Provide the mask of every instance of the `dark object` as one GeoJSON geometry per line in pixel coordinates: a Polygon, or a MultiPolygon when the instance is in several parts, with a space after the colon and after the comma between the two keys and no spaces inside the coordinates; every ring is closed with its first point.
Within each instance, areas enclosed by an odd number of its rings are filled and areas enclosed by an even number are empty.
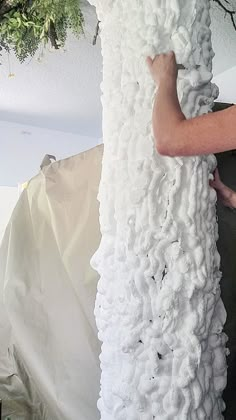
{"type": "MultiPolygon", "coordinates": [[[[227,313],[227,320],[224,330],[229,338],[227,345],[230,350],[230,354],[227,359],[228,369],[228,375],[227,386],[224,392],[223,398],[226,404],[226,411],[224,414],[224,420],[232,420],[236,419],[236,401],[235,397],[236,383],[236,308],[235,304],[236,298],[236,260],[235,256],[236,248],[236,216],[234,212],[225,206],[218,200],[217,205],[217,209],[219,229],[219,238],[217,246],[221,256],[221,270],[223,274],[221,285],[222,297],[227,313]]],[[[231,151],[217,154],[218,167],[222,181],[228,186],[234,190],[236,190],[236,157],[231,151]]]]}
{"type": "Polygon", "coordinates": [[[100,23],[99,19],[96,26],[96,30],[93,40],[93,45],[96,45],[97,40],[99,33],[100,27],[100,23]]]}
{"type": "Polygon", "coordinates": [[[0,398],[0,420],[2,420],[2,401],[0,398]]]}
{"type": "Polygon", "coordinates": [[[218,102],[214,102],[213,112],[216,112],[224,110],[231,107],[235,105],[236,104],[228,103],[218,102]]]}
{"type": "MultiPolygon", "coordinates": [[[[183,65],[183,64],[177,64],[177,69],[180,70],[190,70],[183,65]]],[[[202,66],[199,65],[196,65],[192,68],[194,69],[198,69],[202,66]]]]}
{"type": "Polygon", "coordinates": [[[41,170],[46,166],[50,165],[52,163],[51,160],[52,160],[56,161],[56,157],[54,155],[46,154],[43,159],[41,164],[40,167],[41,170]]]}

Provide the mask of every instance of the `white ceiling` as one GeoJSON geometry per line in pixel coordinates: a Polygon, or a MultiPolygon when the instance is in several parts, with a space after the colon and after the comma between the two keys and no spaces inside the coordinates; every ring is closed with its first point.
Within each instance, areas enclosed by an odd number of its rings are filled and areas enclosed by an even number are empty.
{"type": "Polygon", "coordinates": [[[3,55],[0,77],[0,119],[58,130],[96,137],[101,137],[101,114],[100,89],[102,62],[99,38],[96,46],[91,45],[96,28],[97,20],[94,7],[84,5],[84,12],[86,25],[85,30],[85,35],[79,40],[71,36],[66,46],[66,52],[46,52],[40,63],[34,58],[23,64],[19,63],[12,54],[10,58],[10,69],[7,55],[3,55]],[[14,77],[8,78],[9,72],[15,73],[14,77]]]}

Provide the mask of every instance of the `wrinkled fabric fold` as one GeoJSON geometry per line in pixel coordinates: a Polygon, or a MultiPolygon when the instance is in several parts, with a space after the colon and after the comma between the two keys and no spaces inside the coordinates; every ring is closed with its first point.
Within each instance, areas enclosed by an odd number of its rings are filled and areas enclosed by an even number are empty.
{"type": "Polygon", "coordinates": [[[93,313],[97,283],[97,274],[90,266],[90,259],[99,244],[100,239],[97,194],[100,177],[103,148],[99,146],[88,151],[67,159],[53,163],[45,168],[29,182],[28,187],[24,190],[14,211],[5,234],[0,252],[0,276],[1,298],[4,302],[1,311],[0,338],[5,342],[0,351],[0,367],[1,377],[0,388],[5,414],[11,415],[11,420],[97,420],[99,416],[96,405],[98,397],[100,372],[99,363],[100,347],[93,313]],[[18,406],[13,409],[13,394],[17,395],[18,406]],[[9,376],[12,383],[7,383],[9,376]],[[19,409],[23,414],[20,418],[19,409]]]}

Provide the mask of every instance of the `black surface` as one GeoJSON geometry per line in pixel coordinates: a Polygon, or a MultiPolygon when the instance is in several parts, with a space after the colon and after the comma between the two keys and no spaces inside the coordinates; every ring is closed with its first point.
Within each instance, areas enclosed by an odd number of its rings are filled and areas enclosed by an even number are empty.
{"type": "MultiPolygon", "coordinates": [[[[228,382],[227,387],[224,393],[224,398],[227,408],[224,414],[226,420],[236,420],[236,210],[233,211],[225,207],[218,201],[217,209],[219,228],[219,236],[218,247],[221,257],[221,268],[223,275],[221,283],[222,297],[227,313],[227,321],[225,327],[225,331],[229,338],[228,346],[231,353],[227,360],[228,362],[228,382]]],[[[236,191],[236,156],[235,152],[228,152],[217,155],[218,166],[222,180],[224,183],[236,191]]]]}
{"type": "Polygon", "coordinates": [[[233,106],[235,105],[232,103],[214,102],[216,103],[214,103],[213,112],[216,112],[224,110],[233,106]]]}

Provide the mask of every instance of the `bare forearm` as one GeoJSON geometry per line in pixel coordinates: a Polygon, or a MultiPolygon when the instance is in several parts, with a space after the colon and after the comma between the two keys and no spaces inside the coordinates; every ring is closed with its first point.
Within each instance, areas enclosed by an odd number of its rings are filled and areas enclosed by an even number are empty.
{"type": "MultiPolygon", "coordinates": [[[[181,110],[177,94],[176,84],[176,80],[165,80],[165,82],[161,83],[157,91],[153,111],[153,128],[156,145],[157,149],[160,153],[167,154],[174,154],[175,143],[174,142],[174,134],[178,128],[179,123],[185,120],[185,117],[181,110]],[[173,137],[173,143],[171,140],[173,137]]],[[[180,146],[178,143],[178,148],[180,146]]]]}
{"type": "Polygon", "coordinates": [[[181,110],[177,95],[176,84],[178,70],[174,53],[170,53],[157,56],[153,59],[147,57],[147,63],[151,74],[155,83],[159,86],[154,106],[153,115],[153,128],[157,151],[161,154],[169,156],[190,156],[214,153],[235,149],[236,147],[236,106],[223,111],[212,114],[204,115],[187,120],[181,110]]]}

